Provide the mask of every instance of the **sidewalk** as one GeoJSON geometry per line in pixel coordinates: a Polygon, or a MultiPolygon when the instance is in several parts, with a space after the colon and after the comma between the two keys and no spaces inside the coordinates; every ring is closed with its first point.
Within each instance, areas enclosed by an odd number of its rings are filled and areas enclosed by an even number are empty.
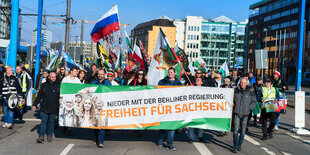
{"type": "MultiPolygon", "coordinates": [[[[288,98],[288,106],[292,106],[294,109],[295,105],[295,89],[294,85],[289,85],[289,90],[286,91],[286,94],[288,98]]],[[[309,111],[310,111],[310,87],[302,87],[301,89],[303,92],[304,90],[306,94],[305,97],[305,109],[309,111]]]]}

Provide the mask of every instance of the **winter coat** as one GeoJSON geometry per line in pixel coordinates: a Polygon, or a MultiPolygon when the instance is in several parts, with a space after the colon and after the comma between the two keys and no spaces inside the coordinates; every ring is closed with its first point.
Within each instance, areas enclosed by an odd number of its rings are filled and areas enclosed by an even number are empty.
{"type": "Polygon", "coordinates": [[[242,90],[240,86],[236,87],[238,88],[235,88],[234,100],[234,104],[233,113],[236,114],[243,116],[246,115],[250,114],[250,110],[252,110],[255,108],[256,104],[256,96],[253,88],[247,86],[245,90],[242,90]]]}
{"type": "Polygon", "coordinates": [[[176,77],[174,81],[170,81],[170,80],[167,75],[165,78],[159,81],[158,85],[171,86],[178,86],[182,85],[180,81],[179,82],[179,78],[178,80],[176,77]]]}
{"type": "Polygon", "coordinates": [[[60,83],[57,81],[53,82],[49,80],[51,79],[47,79],[47,81],[41,85],[41,89],[40,89],[36,98],[33,104],[33,106],[38,106],[36,105],[40,104],[40,111],[49,114],[58,114],[59,110],[59,106],[60,90],[60,83]]]}

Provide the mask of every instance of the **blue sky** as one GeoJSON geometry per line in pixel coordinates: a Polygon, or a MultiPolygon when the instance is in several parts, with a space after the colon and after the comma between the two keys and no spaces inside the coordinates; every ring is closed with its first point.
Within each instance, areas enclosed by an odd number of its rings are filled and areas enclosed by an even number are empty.
{"type": "MultiPolygon", "coordinates": [[[[71,0],[71,17],[77,20],[86,19],[90,21],[96,21],[115,4],[118,5],[120,21],[122,23],[130,24],[130,26],[126,28],[127,33],[139,23],[155,19],[164,15],[174,19],[182,19],[188,16],[201,16],[205,18],[215,18],[219,16],[224,15],[236,21],[242,21],[248,18],[249,12],[249,5],[257,2],[260,0],[71,0]]],[[[44,0],[43,4],[44,6],[44,14],[61,15],[66,14],[66,0],[44,0]]],[[[22,16],[22,35],[21,39],[27,42],[32,42],[32,31],[36,29],[37,17],[29,17],[22,16]]],[[[42,27],[47,28],[53,32],[53,41],[64,40],[65,36],[65,24],[59,22],[46,20],[47,24],[42,27]]],[[[30,13],[34,14],[37,13],[38,0],[20,0],[20,8],[23,13],[30,13]]],[[[74,41],[76,36],[80,36],[81,26],[79,22],[78,24],[71,25],[70,34],[70,41],[74,41]]],[[[93,27],[93,24],[85,24],[84,35],[84,41],[90,41],[91,37],[89,35],[93,27]]]]}

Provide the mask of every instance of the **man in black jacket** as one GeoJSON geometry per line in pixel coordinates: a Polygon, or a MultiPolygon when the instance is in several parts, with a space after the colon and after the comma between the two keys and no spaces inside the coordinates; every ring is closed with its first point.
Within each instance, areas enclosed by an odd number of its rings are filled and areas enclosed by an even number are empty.
{"type": "MultiPolygon", "coordinates": [[[[13,127],[13,123],[14,109],[9,108],[8,103],[8,101],[11,95],[16,94],[25,98],[23,94],[19,83],[18,82],[17,78],[13,75],[13,70],[11,67],[7,67],[5,76],[0,81],[0,87],[1,85],[0,93],[1,103],[3,104],[4,120],[4,124],[1,126],[4,128],[12,129],[13,127]]],[[[23,98],[23,104],[25,104],[25,100],[23,98]]]]}
{"type": "Polygon", "coordinates": [[[60,87],[60,85],[56,80],[56,74],[55,72],[51,72],[48,78],[46,83],[43,83],[41,88],[38,93],[37,97],[34,102],[32,109],[34,111],[35,111],[38,104],[40,103],[40,109],[41,123],[39,133],[39,139],[37,139],[38,144],[39,143],[43,143],[44,141],[44,136],[46,132],[46,127],[47,129],[47,141],[50,142],[52,141],[52,135],[54,131],[56,114],[58,114],[59,110],[60,87]]]}
{"type": "Polygon", "coordinates": [[[246,78],[242,78],[237,88],[235,88],[234,101],[233,116],[233,120],[232,118],[234,124],[233,137],[234,147],[232,151],[233,153],[237,153],[237,151],[241,151],[241,145],[243,141],[245,135],[247,124],[248,116],[250,112],[256,105],[256,98],[255,94],[254,89],[248,86],[247,87],[248,81],[246,78]],[[241,133],[239,137],[238,137],[240,125],[241,123],[241,133]]]}

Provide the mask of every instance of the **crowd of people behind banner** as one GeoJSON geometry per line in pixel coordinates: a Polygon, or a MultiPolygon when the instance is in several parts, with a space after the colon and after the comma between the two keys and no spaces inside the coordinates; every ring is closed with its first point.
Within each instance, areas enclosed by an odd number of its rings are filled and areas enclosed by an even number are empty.
{"type": "MultiPolygon", "coordinates": [[[[277,131],[280,118],[280,113],[272,112],[267,112],[264,103],[279,100],[279,95],[285,95],[285,92],[288,88],[284,81],[281,80],[280,72],[275,71],[272,77],[263,80],[260,76],[255,77],[251,72],[242,74],[238,72],[238,69],[233,69],[229,76],[223,77],[221,73],[215,71],[203,72],[198,68],[192,76],[190,69],[186,68],[184,74],[181,79],[176,78],[175,68],[169,68],[167,77],[159,81],[158,85],[168,85],[179,86],[183,85],[190,86],[235,88],[234,95],[232,121],[233,143],[233,153],[241,151],[241,147],[245,134],[248,130],[248,124],[252,117],[254,118],[254,125],[262,124],[262,131],[263,135],[262,140],[267,140],[273,138],[272,132],[277,131]],[[257,118],[257,112],[253,111],[261,111],[260,119],[257,118]],[[269,119],[269,127],[267,124],[269,119]]],[[[68,71],[62,66],[51,72],[48,70],[41,68],[39,73],[36,78],[35,89],[37,93],[36,99],[32,105],[32,110],[39,109],[41,120],[39,131],[38,143],[44,143],[44,137],[47,133],[47,141],[51,143],[54,127],[58,124],[54,121],[61,118],[61,126],[64,126],[62,131],[70,136],[74,135],[71,128],[65,126],[73,126],[66,123],[68,119],[75,120],[76,124],[82,126],[85,121],[89,123],[92,120],[85,120],[87,117],[77,118],[72,113],[73,102],[62,105],[62,98],[60,98],[60,83],[79,83],[105,85],[118,85],[143,86],[147,85],[147,75],[144,70],[137,69],[124,73],[123,69],[119,68],[115,70],[98,68],[96,64],[92,64],[89,71],[83,70],[73,67],[68,71]],[[57,116],[61,108],[66,108],[66,115],[62,116],[57,116]]],[[[17,66],[15,75],[10,65],[3,67],[3,63],[0,61],[0,87],[1,102],[3,106],[4,116],[4,121],[3,128],[13,129],[13,118],[22,119],[23,113],[27,111],[26,107],[12,109],[8,108],[8,99],[12,93],[16,93],[26,99],[27,95],[32,85],[33,75],[23,66],[17,66]]],[[[176,130],[160,130],[157,145],[172,150],[177,150],[172,144],[176,130]],[[167,134],[167,145],[163,144],[165,134],[167,134]]],[[[94,143],[99,147],[103,147],[104,138],[109,130],[101,129],[96,129],[94,133],[95,138],[94,143]]],[[[188,142],[192,144],[195,140],[194,132],[196,129],[189,128],[185,130],[188,136],[188,142]]],[[[197,129],[197,135],[200,142],[208,141],[203,134],[204,129],[197,129]]],[[[219,131],[217,135],[224,136],[228,134],[224,131],[219,131]]],[[[142,136],[143,131],[135,131],[136,136],[142,136]]],[[[86,110],[90,108],[91,104],[87,105],[86,101],[83,106],[86,110]]],[[[82,96],[77,95],[76,100],[82,100],[82,96]]]]}

